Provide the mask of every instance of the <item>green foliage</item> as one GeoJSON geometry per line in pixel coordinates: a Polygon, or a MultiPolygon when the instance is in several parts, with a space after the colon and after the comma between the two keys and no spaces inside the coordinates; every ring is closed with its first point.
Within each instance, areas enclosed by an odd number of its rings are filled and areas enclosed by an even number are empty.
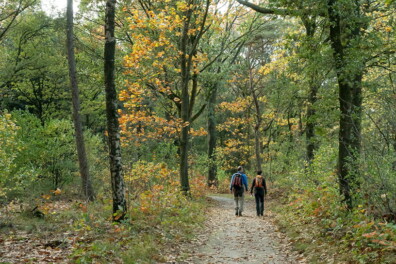
{"type": "Polygon", "coordinates": [[[395,154],[392,152],[385,155],[369,155],[376,152],[373,149],[372,152],[368,152],[361,163],[361,176],[362,178],[361,182],[360,201],[365,204],[370,214],[379,218],[383,217],[391,221],[396,215],[396,175],[394,159],[395,154]]]}
{"type": "MultiPolygon", "coordinates": [[[[0,168],[2,177],[0,181],[1,193],[2,198],[11,199],[18,197],[32,196],[40,192],[46,193],[51,189],[63,188],[65,184],[69,184],[77,178],[79,180],[75,146],[74,131],[71,121],[52,119],[43,126],[38,118],[32,114],[22,111],[15,111],[9,114],[7,113],[1,116],[1,133],[0,135],[2,147],[5,151],[1,153],[1,164],[0,168]]],[[[104,151],[102,147],[102,140],[88,132],[85,134],[88,150],[88,157],[93,169],[92,170],[92,175],[101,175],[107,165],[103,162],[104,158],[104,151]]]]}
{"type": "Polygon", "coordinates": [[[5,96],[1,99],[2,106],[11,109],[28,109],[38,117],[43,124],[50,117],[64,118],[69,110],[69,97],[67,77],[67,65],[65,60],[63,47],[65,42],[64,38],[59,29],[63,28],[61,23],[48,17],[44,13],[36,12],[30,12],[22,19],[18,23],[1,46],[0,44],[0,49],[5,55],[0,64],[0,85],[3,87],[5,96]]]}
{"type": "MultiPolygon", "coordinates": [[[[52,189],[61,188],[65,182],[70,182],[74,174],[77,170],[76,163],[75,147],[72,123],[66,120],[51,120],[42,127],[39,119],[32,115],[25,112],[15,112],[15,119],[17,124],[21,127],[18,136],[23,142],[25,150],[19,154],[15,162],[19,168],[24,167],[24,164],[28,164],[34,169],[35,173],[34,177],[43,183],[41,186],[31,186],[31,188],[45,188],[52,189]]],[[[17,171],[14,175],[18,175],[17,171]]]]}
{"type": "Polygon", "coordinates": [[[10,188],[7,183],[8,179],[10,178],[15,167],[14,161],[16,158],[18,153],[22,147],[22,143],[17,138],[17,133],[19,128],[12,119],[11,114],[6,112],[0,116],[0,150],[1,148],[0,157],[0,198],[5,196],[14,188],[18,188],[15,186],[10,188]]]}

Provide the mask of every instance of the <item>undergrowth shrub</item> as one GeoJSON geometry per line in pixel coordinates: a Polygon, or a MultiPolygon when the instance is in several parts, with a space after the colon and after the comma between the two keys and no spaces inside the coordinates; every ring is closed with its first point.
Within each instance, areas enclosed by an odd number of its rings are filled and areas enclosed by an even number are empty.
{"type": "Polygon", "coordinates": [[[367,210],[361,205],[352,211],[347,210],[345,206],[341,203],[341,199],[335,186],[320,186],[315,189],[303,190],[303,191],[291,193],[288,198],[288,202],[282,207],[282,224],[291,229],[299,229],[300,232],[306,232],[308,237],[322,236],[328,244],[333,241],[337,241],[337,246],[342,250],[340,257],[346,260],[352,260],[361,263],[393,263],[389,260],[396,256],[396,225],[392,223],[377,221],[367,214],[367,210]],[[293,226],[289,225],[293,222],[293,226]]]}
{"type": "Polygon", "coordinates": [[[361,202],[368,211],[368,213],[378,218],[383,218],[387,220],[396,222],[396,169],[394,159],[395,153],[392,153],[380,155],[369,155],[369,153],[365,153],[364,157],[362,157],[361,166],[361,177],[362,175],[360,195],[361,202]]]}
{"type": "Polygon", "coordinates": [[[75,221],[75,229],[82,234],[87,233],[92,237],[97,237],[94,242],[83,242],[73,251],[72,260],[76,263],[90,263],[94,262],[101,263],[117,262],[128,263],[153,263],[164,262],[165,258],[163,254],[164,249],[175,246],[181,242],[192,237],[204,220],[203,212],[206,205],[203,198],[205,187],[205,177],[197,173],[191,180],[191,196],[186,196],[179,190],[178,171],[168,168],[165,163],[156,163],[141,161],[134,164],[132,168],[125,173],[125,181],[127,189],[128,217],[121,223],[111,224],[111,198],[100,195],[98,201],[92,204],[85,204],[75,209],[82,212],[79,220],[75,221]]]}
{"type": "MultiPolygon", "coordinates": [[[[367,161],[362,170],[363,175],[359,194],[355,196],[356,207],[352,210],[348,210],[342,201],[342,197],[339,192],[339,186],[337,176],[335,171],[337,154],[335,148],[328,146],[322,145],[315,155],[315,159],[309,169],[290,166],[287,176],[280,174],[276,176],[279,188],[277,192],[284,194],[284,204],[276,209],[280,215],[277,219],[281,225],[296,236],[297,246],[304,243],[303,249],[312,256],[311,263],[322,263],[326,261],[319,256],[317,260],[313,260],[315,252],[326,246],[320,246],[320,244],[332,245],[337,253],[332,252],[333,256],[327,256],[336,262],[349,261],[360,263],[392,263],[396,256],[396,225],[381,218],[376,218],[377,214],[373,214],[373,210],[385,204],[374,202],[373,197],[380,198],[382,193],[392,198],[393,193],[387,192],[392,185],[382,188],[378,167],[374,166],[375,160],[367,161]],[[315,244],[309,241],[315,238],[315,244]],[[376,207],[372,208],[374,203],[376,207]]],[[[390,171],[391,163],[381,163],[382,173],[386,167],[390,171]]],[[[322,251],[321,256],[332,253],[322,251]]]]}
{"type": "MultiPolygon", "coordinates": [[[[15,198],[26,200],[33,200],[42,193],[47,193],[58,188],[62,189],[69,185],[80,185],[81,181],[79,176],[73,125],[70,120],[62,119],[52,119],[42,124],[40,120],[35,116],[25,111],[14,111],[0,116],[0,141],[2,152],[0,156],[0,199],[9,201],[15,198]]],[[[103,175],[103,170],[107,168],[107,163],[102,138],[87,131],[85,133],[85,140],[92,179],[98,179],[103,175]]],[[[80,192],[78,188],[65,188],[73,191],[78,189],[77,194],[80,192]]],[[[100,185],[94,181],[95,187],[100,185]]]]}

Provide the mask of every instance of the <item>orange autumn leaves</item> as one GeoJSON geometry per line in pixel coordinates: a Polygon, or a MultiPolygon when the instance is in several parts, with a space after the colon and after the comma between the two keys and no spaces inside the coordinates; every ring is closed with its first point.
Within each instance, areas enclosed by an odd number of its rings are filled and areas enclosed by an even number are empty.
{"type": "MultiPolygon", "coordinates": [[[[144,10],[124,8],[124,12],[128,15],[129,33],[133,44],[129,53],[124,57],[125,77],[125,89],[120,92],[119,97],[123,104],[123,109],[120,113],[120,123],[122,130],[122,136],[128,141],[138,145],[148,140],[159,140],[174,139],[184,126],[188,126],[189,122],[183,122],[179,117],[178,110],[182,102],[178,94],[178,82],[181,70],[179,65],[180,57],[182,53],[179,49],[179,39],[182,32],[184,20],[183,14],[188,10],[199,13],[201,10],[183,1],[165,1],[168,3],[161,8],[149,10],[144,10]]],[[[207,59],[205,55],[198,53],[192,59],[193,64],[192,72],[199,73],[198,65],[207,59]]],[[[200,136],[206,133],[202,127],[197,131],[192,129],[190,133],[194,136],[200,136]]],[[[187,33],[192,36],[197,33],[193,27],[187,33]]],[[[195,24],[200,25],[201,19],[197,14],[195,24]]]]}

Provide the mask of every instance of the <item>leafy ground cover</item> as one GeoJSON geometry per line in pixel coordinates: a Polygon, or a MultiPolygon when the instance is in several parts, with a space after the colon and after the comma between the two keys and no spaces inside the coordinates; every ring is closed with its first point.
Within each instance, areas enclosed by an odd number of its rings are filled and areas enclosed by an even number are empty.
{"type": "Polygon", "coordinates": [[[275,213],[275,221],[282,231],[286,233],[293,243],[294,248],[307,257],[309,263],[395,263],[396,255],[396,227],[395,223],[374,219],[367,214],[367,208],[360,204],[356,210],[348,211],[337,200],[337,190],[327,187],[318,187],[311,190],[289,191],[278,189],[271,191],[274,195],[270,207],[275,213]]]}
{"type": "Polygon", "coordinates": [[[32,204],[39,204],[33,211],[31,203],[11,203],[1,209],[0,222],[0,263],[148,263],[154,263],[165,262],[169,252],[174,252],[178,245],[192,238],[194,233],[204,220],[203,213],[206,203],[203,196],[186,197],[175,190],[171,192],[154,185],[154,189],[150,192],[142,192],[139,199],[130,202],[129,217],[119,224],[111,221],[112,212],[110,199],[99,196],[96,202],[88,203],[77,200],[70,200],[63,197],[59,190],[43,196],[32,204]]]}

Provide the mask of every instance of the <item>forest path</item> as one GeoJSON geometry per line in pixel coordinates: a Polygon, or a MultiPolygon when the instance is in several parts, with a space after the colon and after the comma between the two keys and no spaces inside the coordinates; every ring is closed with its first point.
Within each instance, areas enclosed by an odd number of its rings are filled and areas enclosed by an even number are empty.
{"type": "Polygon", "coordinates": [[[276,226],[272,222],[272,213],[266,209],[264,213],[264,217],[260,218],[256,216],[255,203],[251,197],[245,197],[245,208],[242,217],[235,217],[233,196],[211,196],[208,198],[214,200],[214,206],[210,207],[207,213],[207,220],[201,234],[197,239],[186,245],[181,246],[181,252],[185,253],[174,260],[167,263],[221,264],[236,263],[265,264],[307,263],[303,257],[291,249],[290,244],[286,237],[278,231],[276,226]],[[181,258],[184,261],[177,261],[181,258]]]}

